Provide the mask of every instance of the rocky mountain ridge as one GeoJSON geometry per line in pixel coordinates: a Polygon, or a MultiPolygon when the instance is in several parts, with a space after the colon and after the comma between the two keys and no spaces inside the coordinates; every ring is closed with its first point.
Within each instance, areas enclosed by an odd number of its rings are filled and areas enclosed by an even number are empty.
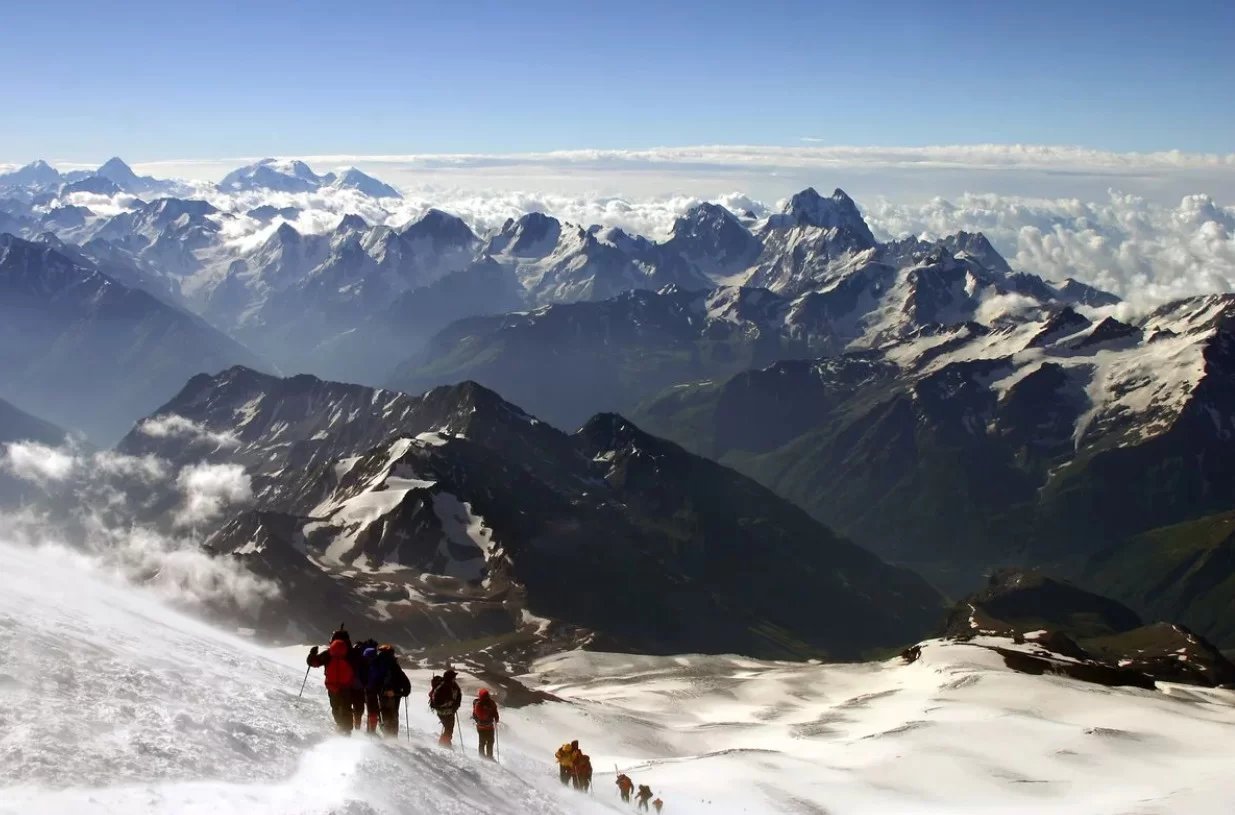
{"type": "Polygon", "coordinates": [[[180,461],[240,462],[252,477],[257,501],[251,510],[217,527],[207,545],[280,582],[288,602],[308,610],[319,592],[331,593],[370,621],[427,648],[452,637],[531,648],[550,639],[651,652],[714,651],[849,658],[926,633],[939,612],[939,597],[914,574],[887,566],[748,479],[647,434],[616,415],[598,415],[572,436],[556,430],[472,382],[415,397],[301,377],[281,380],[236,367],[214,378],[200,377],[123,441],[118,452],[180,461]],[[150,431],[171,423],[192,429],[178,435],[150,431]]]}

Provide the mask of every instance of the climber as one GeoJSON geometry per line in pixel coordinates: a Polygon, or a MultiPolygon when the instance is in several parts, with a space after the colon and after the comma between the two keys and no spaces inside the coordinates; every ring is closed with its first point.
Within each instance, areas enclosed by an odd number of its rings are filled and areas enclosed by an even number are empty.
{"type": "Polygon", "coordinates": [[[623,802],[629,803],[631,799],[631,794],[634,787],[633,781],[625,774],[619,773],[616,780],[620,795],[623,802]]]}
{"type": "Polygon", "coordinates": [[[559,772],[560,782],[565,786],[571,784],[574,776],[574,765],[577,758],[581,753],[579,742],[576,740],[563,745],[555,752],[555,758],[559,766],[559,772]]]}
{"type": "Polygon", "coordinates": [[[576,789],[585,792],[590,792],[593,771],[589,755],[579,753],[575,760],[573,767],[574,785],[576,789]]]}
{"type": "Polygon", "coordinates": [[[308,667],[324,667],[324,681],[328,694],[332,715],[339,733],[349,736],[363,715],[364,695],[360,677],[361,672],[355,663],[350,646],[350,636],[341,625],[339,630],[334,633],[325,653],[320,653],[317,646],[312,647],[306,660],[308,667]]]}
{"type": "Polygon", "coordinates": [[[636,796],[638,809],[644,811],[648,811],[648,801],[653,798],[654,794],[648,785],[639,785],[638,792],[636,796]]]}
{"type": "MultiPolygon", "coordinates": [[[[399,726],[399,709],[403,698],[409,696],[411,691],[411,683],[398,661],[393,645],[384,644],[376,649],[369,665],[366,688],[368,698],[376,702],[378,719],[384,736],[397,738],[399,726]]],[[[375,711],[370,706],[369,713],[369,732],[373,732],[375,711]]]]}
{"type": "Polygon", "coordinates": [[[499,713],[496,703],[487,688],[483,688],[478,691],[477,697],[472,703],[472,718],[475,724],[478,735],[479,745],[478,751],[480,756],[494,760],[494,746],[496,738],[496,729],[499,723],[499,713]]]}
{"type": "Polygon", "coordinates": [[[453,735],[457,712],[462,703],[462,692],[456,680],[457,674],[454,670],[448,669],[440,678],[436,677],[430,694],[430,706],[437,715],[443,729],[438,743],[442,745],[449,745],[453,743],[453,735]]]}

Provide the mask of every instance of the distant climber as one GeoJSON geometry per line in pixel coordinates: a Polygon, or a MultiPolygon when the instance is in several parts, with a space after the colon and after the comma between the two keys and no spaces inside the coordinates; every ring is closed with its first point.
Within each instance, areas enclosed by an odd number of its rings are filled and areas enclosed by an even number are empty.
{"type": "Polygon", "coordinates": [[[574,778],[574,765],[577,758],[581,753],[579,742],[576,740],[563,745],[555,752],[555,758],[559,766],[559,775],[562,785],[570,785],[574,778]]]}
{"type": "MultiPolygon", "coordinates": [[[[399,663],[392,645],[384,644],[375,650],[369,665],[366,686],[366,699],[376,701],[378,719],[384,736],[397,738],[399,729],[399,711],[402,699],[410,695],[412,684],[399,663]]],[[[369,715],[369,732],[373,732],[374,723],[374,710],[370,706],[369,715]]]]}
{"type": "Polygon", "coordinates": [[[350,636],[342,626],[334,633],[325,653],[320,653],[317,646],[312,647],[306,660],[308,667],[324,667],[324,683],[327,690],[333,719],[340,734],[349,735],[360,722],[364,708],[364,694],[361,682],[361,672],[355,662],[350,645],[350,636]]]}
{"type": "Polygon", "coordinates": [[[619,773],[616,780],[620,795],[623,802],[629,803],[631,799],[631,794],[634,787],[633,781],[625,774],[619,773]]]}
{"type": "Polygon", "coordinates": [[[663,805],[663,801],[659,798],[653,799],[652,805],[656,812],[659,813],[662,811],[663,805]]]}
{"type": "Polygon", "coordinates": [[[573,767],[574,784],[575,788],[583,792],[590,792],[593,772],[590,757],[584,753],[579,753],[575,760],[573,767]]]}
{"type": "Polygon", "coordinates": [[[472,703],[472,717],[478,734],[479,744],[478,749],[480,756],[494,760],[494,746],[496,738],[496,728],[499,723],[499,713],[497,705],[488,689],[482,688],[478,692],[477,698],[472,703]]]}
{"type": "Polygon", "coordinates": [[[653,798],[654,794],[648,785],[639,785],[638,792],[636,796],[638,809],[644,811],[648,811],[648,801],[653,798]]]}
{"type": "Polygon", "coordinates": [[[436,677],[430,693],[430,706],[437,715],[442,726],[442,733],[438,742],[443,745],[448,745],[452,744],[457,711],[462,706],[462,692],[456,680],[457,674],[453,669],[447,669],[440,678],[436,677]]]}

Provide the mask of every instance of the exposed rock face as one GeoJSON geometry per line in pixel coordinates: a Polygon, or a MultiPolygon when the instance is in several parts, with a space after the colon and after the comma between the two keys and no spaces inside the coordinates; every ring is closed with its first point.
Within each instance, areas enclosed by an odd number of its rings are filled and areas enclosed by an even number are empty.
{"type": "Polygon", "coordinates": [[[1235,667],[1211,644],[1181,626],[1160,623],[1144,626],[1137,615],[1122,604],[1032,571],[1008,569],[993,576],[987,588],[957,605],[949,616],[945,635],[988,647],[1001,654],[1013,669],[1035,674],[1054,673],[1105,685],[1127,685],[1152,688],[1159,680],[1214,686],[1235,683],[1235,667]]]}

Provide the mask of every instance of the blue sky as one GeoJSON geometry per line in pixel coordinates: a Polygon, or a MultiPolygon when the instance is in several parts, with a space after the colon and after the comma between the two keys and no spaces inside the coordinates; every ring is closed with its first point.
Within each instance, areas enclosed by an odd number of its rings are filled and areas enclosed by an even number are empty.
{"type": "Polygon", "coordinates": [[[48,0],[6,4],[0,26],[1,161],[101,159],[116,153],[135,161],[324,153],[503,152],[705,144],[793,144],[902,145],[997,143],[1074,144],[1111,150],[1235,152],[1235,12],[1227,2],[1017,3],[983,2],[618,2],[317,2],[94,2],[48,0]]]}

